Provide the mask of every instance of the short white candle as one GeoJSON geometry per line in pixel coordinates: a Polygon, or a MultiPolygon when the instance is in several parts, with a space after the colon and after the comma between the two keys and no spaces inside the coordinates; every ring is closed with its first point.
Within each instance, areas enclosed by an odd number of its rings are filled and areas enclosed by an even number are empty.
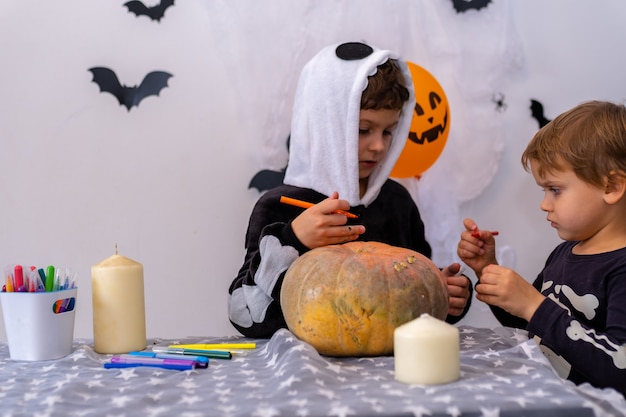
{"type": "Polygon", "coordinates": [[[460,363],[459,332],[456,327],[427,314],[422,314],[421,316],[396,328],[394,332],[394,352],[395,378],[402,383],[429,385],[443,384],[455,381],[460,377],[460,363]]]}
{"type": "Polygon", "coordinates": [[[116,253],[112,256],[93,266],[91,270],[92,278],[93,323],[94,339],[94,350],[99,353],[125,353],[137,350],[143,350],[146,346],[145,305],[144,296],[143,265],[116,253]]]}

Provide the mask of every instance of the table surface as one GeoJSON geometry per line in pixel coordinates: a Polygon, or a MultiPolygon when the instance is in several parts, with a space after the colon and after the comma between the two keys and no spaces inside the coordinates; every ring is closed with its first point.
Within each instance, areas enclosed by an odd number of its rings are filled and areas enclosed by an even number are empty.
{"type": "Polygon", "coordinates": [[[585,384],[577,386],[558,377],[533,340],[529,340],[525,331],[501,327],[493,329],[459,326],[461,343],[461,377],[457,382],[433,386],[410,385],[394,380],[394,357],[352,358],[333,358],[321,356],[309,345],[298,340],[288,330],[281,330],[268,340],[227,337],[191,337],[179,339],[150,339],[147,346],[183,343],[256,342],[258,348],[245,353],[235,354],[231,360],[211,359],[208,369],[178,371],[150,368],[104,369],[103,365],[112,356],[95,353],[90,340],[78,339],[74,341],[73,353],[64,358],[52,361],[22,362],[10,360],[7,344],[0,344],[0,416],[62,415],[67,416],[225,416],[252,416],[265,417],[288,416],[528,416],[626,416],[626,401],[620,393],[611,389],[600,390],[585,384]]]}

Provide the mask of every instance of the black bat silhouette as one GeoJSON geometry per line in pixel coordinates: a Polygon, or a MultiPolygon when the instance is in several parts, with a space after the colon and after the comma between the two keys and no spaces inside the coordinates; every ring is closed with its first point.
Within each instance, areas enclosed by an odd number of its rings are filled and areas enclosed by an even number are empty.
{"type": "Polygon", "coordinates": [[[110,93],[116,97],[120,105],[125,105],[129,112],[133,106],[138,106],[141,101],[145,98],[152,95],[158,96],[161,90],[167,86],[168,79],[173,75],[166,72],[160,71],[154,71],[147,74],[139,86],[128,87],[120,84],[117,76],[113,70],[105,67],[93,67],[88,70],[94,75],[92,81],[96,83],[100,88],[100,92],[106,92],[110,93]]]}
{"type": "Polygon", "coordinates": [[[482,8],[487,7],[491,0],[452,0],[453,5],[457,13],[465,12],[465,11],[473,9],[478,10],[482,8]]]}
{"type": "Polygon", "coordinates": [[[285,169],[279,171],[267,170],[262,170],[255,174],[249,183],[248,188],[256,188],[260,192],[268,190],[283,184],[284,177],[285,173],[285,169]]]}
{"type": "Polygon", "coordinates": [[[546,118],[544,114],[544,109],[542,103],[536,100],[531,99],[531,104],[530,108],[531,112],[531,116],[538,122],[540,129],[552,120],[546,118]]]}
{"type": "Polygon", "coordinates": [[[169,7],[174,5],[174,0],[163,0],[157,5],[150,7],[145,6],[142,1],[136,0],[125,2],[124,6],[128,8],[129,12],[131,12],[138,16],[144,15],[149,17],[151,20],[155,20],[159,23],[165,12],[169,7]]]}
{"type": "MultiPolygon", "coordinates": [[[[248,188],[256,188],[260,192],[265,191],[283,184],[286,168],[286,167],[279,171],[267,170],[262,170],[255,174],[249,183],[248,188]]],[[[289,152],[290,135],[289,135],[286,142],[287,149],[289,152]]]]}

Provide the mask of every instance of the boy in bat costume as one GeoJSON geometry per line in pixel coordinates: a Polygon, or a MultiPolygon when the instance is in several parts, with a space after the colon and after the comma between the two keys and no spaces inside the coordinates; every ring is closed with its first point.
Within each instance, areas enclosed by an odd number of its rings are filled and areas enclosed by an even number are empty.
{"type": "MultiPolygon", "coordinates": [[[[430,258],[432,249],[425,238],[424,227],[417,207],[407,190],[388,176],[403,149],[409,130],[415,101],[410,73],[405,62],[391,51],[378,49],[362,43],[346,43],[326,47],[304,66],[298,84],[293,109],[289,159],[283,185],[267,191],[256,204],[251,215],[245,240],[246,253],[243,265],[229,288],[229,320],[244,336],[266,338],[286,325],[280,306],[280,291],[285,272],[300,255],[316,247],[359,240],[380,242],[417,251],[430,258]],[[307,210],[279,203],[282,195],[316,204],[307,210]],[[339,210],[349,211],[359,216],[356,220],[335,212],[339,210]]],[[[448,282],[450,305],[447,321],[454,323],[461,319],[470,308],[472,288],[468,277],[456,276],[461,266],[455,263],[442,270],[448,282]]]]}

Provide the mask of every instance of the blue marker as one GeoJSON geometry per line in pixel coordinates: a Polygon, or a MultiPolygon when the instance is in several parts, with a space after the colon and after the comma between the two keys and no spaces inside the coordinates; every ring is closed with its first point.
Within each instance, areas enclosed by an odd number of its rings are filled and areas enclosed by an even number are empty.
{"type": "Polygon", "coordinates": [[[192,365],[162,364],[141,363],[104,363],[104,368],[107,369],[125,368],[142,367],[152,367],[164,369],[177,370],[191,370],[195,367],[192,365]]]}

